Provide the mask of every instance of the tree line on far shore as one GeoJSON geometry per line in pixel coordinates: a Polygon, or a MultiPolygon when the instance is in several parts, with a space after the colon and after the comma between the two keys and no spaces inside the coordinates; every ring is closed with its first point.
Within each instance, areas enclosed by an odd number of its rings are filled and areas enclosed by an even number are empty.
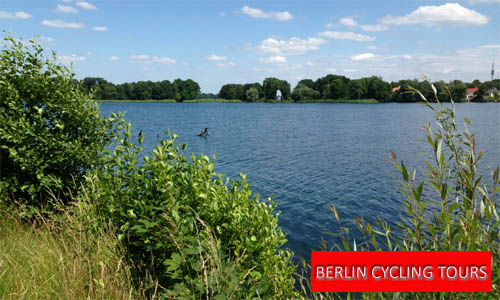
{"type": "Polygon", "coordinates": [[[86,92],[93,92],[93,99],[100,100],[153,100],[174,99],[179,102],[192,99],[197,99],[200,94],[200,87],[198,83],[190,79],[184,80],[180,79],[176,79],[172,82],[166,80],[154,82],[150,81],[142,81],[118,84],[114,84],[98,77],[87,77],[80,81],[81,87],[86,92]]]}
{"type": "MultiPolygon", "coordinates": [[[[293,91],[289,82],[272,77],[266,78],[262,84],[258,82],[254,83],[240,84],[232,83],[223,85],[218,94],[206,93],[201,93],[199,84],[191,79],[184,80],[176,78],[172,83],[168,80],[158,81],[142,81],[118,84],[111,83],[102,78],[88,77],[80,81],[81,87],[85,92],[93,92],[93,98],[99,100],[155,100],[174,99],[179,102],[193,99],[218,98],[231,100],[236,99],[248,102],[254,102],[276,99],[276,91],[280,89],[283,100],[299,102],[305,101],[310,102],[328,100],[353,100],[374,99],[380,102],[416,102],[421,100],[417,94],[406,93],[411,87],[419,90],[429,99],[433,99],[433,93],[425,81],[416,79],[387,82],[380,77],[375,76],[356,79],[351,79],[345,76],[329,74],[316,80],[308,79],[299,80],[293,91]]],[[[492,100],[491,91],[495,91],[495,98],[499,98],[500,78],[495,80],[482,82],[477,79],[469,83],[455,80],[449,82],[439,81],[434,82],[439,98],[445,101],[450,101],[450,97],[456,102],[465,101],[468,88],[478,88],[471,100],[478,102],[492,100]]]]}

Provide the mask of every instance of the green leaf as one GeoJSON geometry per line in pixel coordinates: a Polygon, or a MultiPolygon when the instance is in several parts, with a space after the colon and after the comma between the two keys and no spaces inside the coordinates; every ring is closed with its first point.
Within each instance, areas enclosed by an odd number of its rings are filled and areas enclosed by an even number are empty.
{"type": "Polygon", "coordinates": [[[401,170],[403,177],[406,183],[407,181],[408,183],[409,177],[409,176],[406,168],[403,161],[401,161],[401,169],[403,170],[401,170]]]}
{"type": "Polygon", "coordinates": [[[137,218],[137,216],[135,214],[133,209],[128,209],[127,212],[128,216],[132,217],[133,218],[137,218]]]}

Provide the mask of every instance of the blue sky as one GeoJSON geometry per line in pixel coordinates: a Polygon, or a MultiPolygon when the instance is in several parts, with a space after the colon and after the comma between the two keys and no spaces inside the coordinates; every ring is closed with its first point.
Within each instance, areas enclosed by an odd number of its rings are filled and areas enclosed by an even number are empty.
{"type": "Polygon", "coordinates": [[[2,0],[0,7],[0,28],[12,32],[14,36],[28,39],[36,35],[47,50],[55,50],[62,63],[73,65],[77,78],[102,77],[115,83],[140,80],[193,79],[199,83],[203,92],[217,93],[223,84],[259,82],[270,76],[288,80],[293,86],[302,78],[316,79],[330,73],[356,78],[377,75],[388,81],[419,78],[425,75],[434,80],[489,80],[492,60],[497,62],[500,78],[500,0],[468,0],[452,2],[434,0],[404,1],[353,0],[293,1],[219,1],[101,0],[80,1],[76,0],[2,0]]]}

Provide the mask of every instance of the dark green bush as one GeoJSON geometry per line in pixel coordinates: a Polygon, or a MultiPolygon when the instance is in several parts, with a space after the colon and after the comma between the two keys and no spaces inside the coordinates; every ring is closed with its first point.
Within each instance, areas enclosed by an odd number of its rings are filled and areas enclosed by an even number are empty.
{"type": "Polygon", "coordinates": [[[56,62],[55,53],[51,58],[44,57],[42,47],[32,40],[30,47],[24,46],[23,42],[9,36],[4,39],[8,44],[0,53],[0,202],[9,199],[26,206],[32,210],[47,205],[48,199],[54,196],[64,201],[68,200],[69,196],[83,180],[83,174],[96,164],[99,154],[113,135],[113,124],[112,119],[101,118],[97,105],[91,101],[89,95],[83,94],[73,82],[74,74],[66,67],[56,62]]]}
{"type": "Polygon", "coordinates": [[[253,195],[243,175],[239,181],[230,182],[214,172],[214,162],[205,156],[191,156],[191,163],[183,153],[185,146],[176,145],[175,138],[161,141],[150,156],[145,156],[139,164],[139,157],[142,149],[130,142],[130,130],[127,130],[119,145],[105,159],[104,167],[92,176],[87,193],[90,202],[95,204],[101,217],[110,218],[119,230],[119,236],[127,248],[129,256],[138,270],[137,278],[143,278],[149,274],[158,280],[167,298],[236,298],[287,299],[294,294],[293,265],[291,261],[292,252],[280,248],[286,242],[285,235],[277,225],[278,217],[272,214],[275,205],[270,198],[268,203],[261,202],[253,195]]]}

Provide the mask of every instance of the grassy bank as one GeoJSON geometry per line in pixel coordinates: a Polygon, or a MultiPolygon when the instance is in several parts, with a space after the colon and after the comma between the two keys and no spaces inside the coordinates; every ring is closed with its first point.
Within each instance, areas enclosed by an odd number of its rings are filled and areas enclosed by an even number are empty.
{"type": "Polygon", "coordinates": [[[129,267],[125,261],[123,253],[117,245],[117,240],[112,233],[104,233],[94,236],[77,228],[72,228],[73,222],[67,219],[62,222],[58,222],[54,220],[46,220],[36,226],[21,222],[19,218],[8,215],[0,216],[0,299],[136,299],[138,294],[132,284],[132,279],[129,267]]]}

